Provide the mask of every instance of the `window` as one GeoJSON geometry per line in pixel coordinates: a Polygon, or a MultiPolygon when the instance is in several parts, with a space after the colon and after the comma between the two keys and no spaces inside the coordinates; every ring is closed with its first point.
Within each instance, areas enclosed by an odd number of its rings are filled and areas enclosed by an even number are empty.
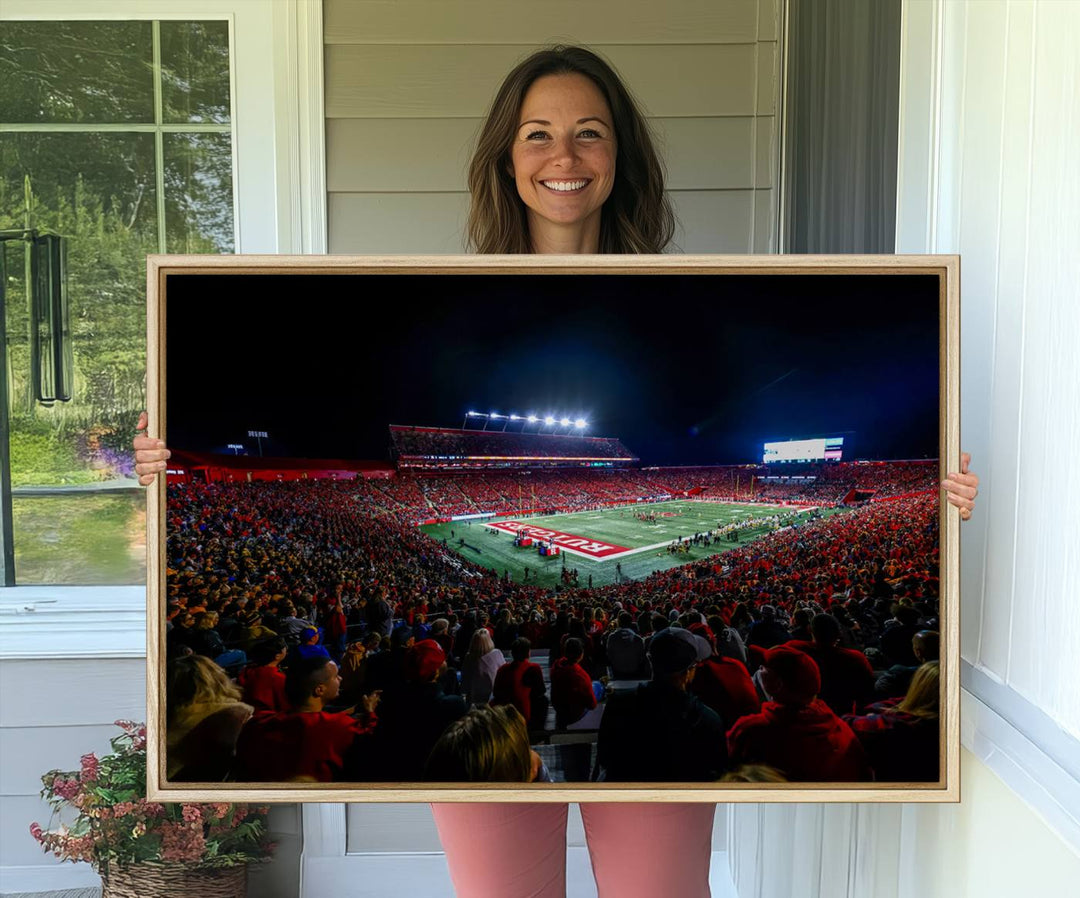
{"type": "Polygon", "coordinates": [[[145,402],[145,254],[152,252],[232,252],[236,245],[229,21],[5,21],[0,40],[0,232],[4,232],[4,322],[7,345],[13,524],[18,583],[132,584],[145,582],[145,500],[133,477],[130,447],[134,419],[145,402]],[[68,293],[74,372],[72,401],[46,405],[35,400],[30,379],[30,343],[22,230],[32,230],[66,236],[68,293]]]}

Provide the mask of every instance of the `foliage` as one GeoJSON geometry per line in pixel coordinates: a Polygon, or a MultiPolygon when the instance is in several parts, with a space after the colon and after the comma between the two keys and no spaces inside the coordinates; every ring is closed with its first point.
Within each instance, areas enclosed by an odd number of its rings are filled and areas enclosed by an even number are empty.
{"type": "Polygon", "coordinates": [[[63,861],[89,861],[97,871],[107,871],[112,864],[123,868],[135,863],[178,862],[207,870],[269,860],[274,847],[268,838],[267,809],[224,803],[198,804],[165,804],[146,800],[146,726],[127,721],[116,721],[123,733],[111,740],[114,753],[98,758],[93,753],[82,756],[79,772],[48,771],[42,778],[42,797],[53,807],[53,823],[60,812],[72,808],[78,813],[73,823],[46,831],[36,822],[30,825],[30,833],[45,849],[63,861]]]}

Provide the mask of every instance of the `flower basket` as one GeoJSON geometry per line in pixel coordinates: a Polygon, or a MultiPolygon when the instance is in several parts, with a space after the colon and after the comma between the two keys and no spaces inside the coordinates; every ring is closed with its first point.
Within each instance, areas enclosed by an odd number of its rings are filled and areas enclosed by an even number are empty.
{"type": "Polygon", "coordinates": [[[178,863],[157,863],[145,862],[122,868],[113,865],[107,872],[102,872],[102,898],[219,898],[245,898],[247,882],[247,865],[205,870],[178,863]]]}
{"type": "Polygon", "coordinates": [[[61,860],[90,863],[102,877],[104,898],[244,898],[248,865],[269,860],[274,847],[268,836],[267,809],[220,802],[198,804],[160,803],[146,800],[146,733],[144,725],[118,720],[122,734],[110,740],[114,751],[100,758],[92,754],[82,756],[80,771],[50,771],[43,776],[42,796],[53,809],[53,824],[61,812],[70,822],[48,830],[34,822],[29,830],[45,851],[61,860]]]}

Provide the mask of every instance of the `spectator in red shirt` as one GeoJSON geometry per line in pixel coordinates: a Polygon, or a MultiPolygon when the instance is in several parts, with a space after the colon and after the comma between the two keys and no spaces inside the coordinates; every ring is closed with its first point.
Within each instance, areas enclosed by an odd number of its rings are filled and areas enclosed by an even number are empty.
{"type": "Polygon", "coordinates": [[[379,700],[378,692],[367,696],[362,700],[362,710],[355,716],[350,711],[328,712],[324,708],[338,697],[341,683],[337,665],[324,655],[293,660],[286,678],[286,694],[294,710],[287,712],[262,712],[255,714],[242,731],[237,746],[238,780],[262,782],[330,782],[339,778],[347,766],[359,740],[374,731],[376,724],[375,708],[379,700]]]}
{"type": "Polygon", "coordinates": [[[530,641],[521,636],[512,643],[511,650],[512,661],[499,668],[495,678],[491,703],[495,705],[513,704],[525,719],[531,729],[540,730],[545,726],[548,704],[542,670],[538,665],[529,661],[531,646],[530,641]]]}
{"type": "Polygon", "coordinates": [[[285,692],[286,675],[278,668],[287,655],[287,644],[283,638],[275,636],[264,640],[252,646],[253,663],[240,674],[238,682],[243,692],[243,701],[251,705],[257,711],[282,711],[289,710],[285,692]]]}
{"type": "Polygon", "coordinates": [[[728,729],[737,720],[745,715],[759,713],[760,703],[755,686],[745,666],[740,661],[717,654],[715,637],[708,625],[697,623],[687,629],[707,640],[712,650],[712,656],[699,664],[690,686],[690,692],[719,714],[728,729]]]}
{"type": "Polygon", "coordinates": [[[564,656],[557,661],[551,671],[551,702],[554,708],[556,717],[556,727],[561,729],[581,719],[587,711],[596,707],[597,702],[590,676],[581,666],[580,662],[584,655],[584,648],[580,640],[573,638],[568,638],[564,647],[564,656]]]}
{"type": "Polygon", "coordinates": [[[803,651],[815,660],[819,670],[821,679],[820,698],[838,715],[854,713],[872,700],[874,689],[874,675],[872,666],[863,653],[857,650],[841,648],[839,644],[841,629],[837,619],[830,614],[825,613],[814,616],[811,622],[812,641],[792,640],[786,643],[790,647],[803,651]]]}
{"type": "Polygon", "coordinates": [[[834,714],[826,703],[816,697],[822,682],[816,663],[807,654],[784,644],[765,652],[763,680],[766,691],[774,699],[763,704],[761,712],[741,718],[726,734],[731,764],[762,763],[776,768],[791,782],[849,782],[870,780],[871,772],[864,750],[850,727],[834,714]]]}

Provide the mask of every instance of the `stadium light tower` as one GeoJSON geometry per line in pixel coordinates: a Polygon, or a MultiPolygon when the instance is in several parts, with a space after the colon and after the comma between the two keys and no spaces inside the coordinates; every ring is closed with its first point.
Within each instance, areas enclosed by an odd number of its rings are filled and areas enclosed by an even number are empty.
{"type": "Polygon", "coordinates": [[[574,422],[577,429],[583,429],[587,426],[587,422],[583,418],[579,418],[574,422]]]}
{"type": "Polygon", "coordinates": [[[471,410],[466,412],[466,416],[463,420],[462,430],[466,429],[466,425],[469,418],[480,416],[480,413],[471,410]]]}

